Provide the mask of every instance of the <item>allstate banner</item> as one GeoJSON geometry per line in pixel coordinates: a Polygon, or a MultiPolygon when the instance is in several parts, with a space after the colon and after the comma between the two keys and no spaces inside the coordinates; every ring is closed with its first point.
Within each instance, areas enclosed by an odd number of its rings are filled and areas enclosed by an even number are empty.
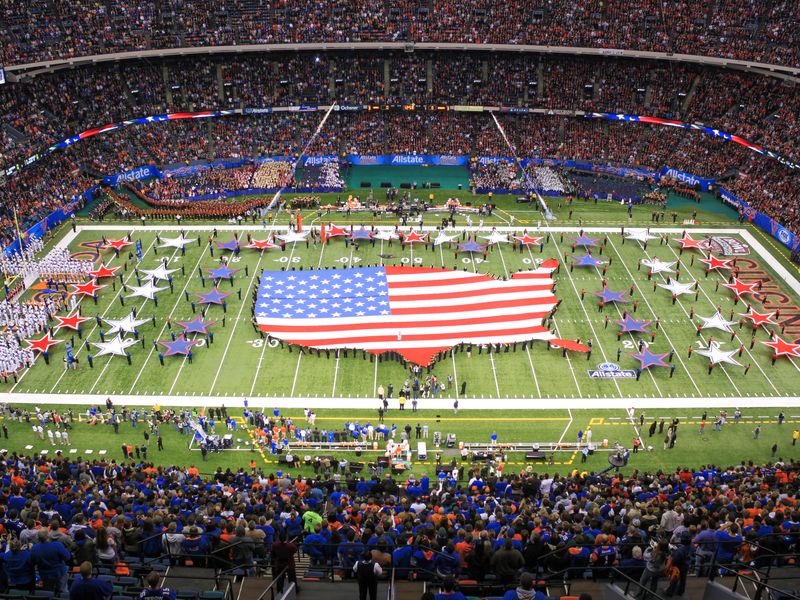
{"type": "Polygon", "coordinates": [[[161,171],[154,165],[142,165],[124,173],[111,176],[107,176],[103,178],[104,183],[109,185],[115,187],[127,181],[135,181],[152,178],[162,178],[161,171]]]}
{"type": "Polygon", "coordinates": [[[163,178],[174,177],[178,178],[193,175],[202,172],[214,169],[227,169],[240,167],[250,162],[241,158],[237,160],[222,160],[204,163],[200,163],[189,165],[179,165],[161,168],[161,173],[163,178]]]}
{"type": "Polygon", "coordinates": [[[321,166],[329,162],[333,162],[338,160],[338,156],[304,156],[301,161],[301,166],[321,166]]]}
{"type": "Polygon", "coordinates": [[[657,176],[662,177],[666,176],[691,186],[699,185],[702,191],[711,191],[715,184],[715,180],[701,177],[669,167],[665,167],[660,170],[657,176]]]}
{"type": "Polygon", "coordinates": [[[378,155],[368,155],[350,154],[345,157],[347,162],[353,165],[365,166],[382,165],[407,165],[464,166],[468,164],[471,158],[467,156],[447,155],[396,154],[378,155]]]}

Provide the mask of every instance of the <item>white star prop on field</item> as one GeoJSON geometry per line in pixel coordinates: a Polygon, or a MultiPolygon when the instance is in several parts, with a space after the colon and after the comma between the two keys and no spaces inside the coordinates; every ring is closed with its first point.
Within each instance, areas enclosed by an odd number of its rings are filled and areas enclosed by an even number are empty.
{"type": "Polygon", "coordinates": [[[140,272],[145,273],[146,276],[145,279],[150,280],[159,280],[166,281],[170,279],[169,275],[172,273],[177,271],[177,269],[167,269],[165,264],[161,263],[156,269],[139,269],[140,272]]]}
{"type": "Polygon", "coordinates": [[[642,260],[640,264],[647,266],[653,274],[664,272],[673,272],[673,267],[677,262],[666,262],[662,261],[657,257],[650,259],[642,260]]]}
{"type": "Polygon", "coordinates": [[[180,236],[175,238],[171,238],[161,237],[161,248],[173,247],[174,248],[181,249],[191,243],[195,243],[197,240],[197,238],[187,238],[180,236]]]}
{"type": "Polygon", "coordinates": [[[481,236],[481,238],[487,240],[486,245],[492,245],[498,243],[511,243],[507,234],[503,234],[497,231],[498,230],[493,230],[489,236],[481,236]]]}
{"type": "Polygon", "coordinates": [[[709,345],[709,349],[703,349],[695,351],[695,353],[709,358],[710,362],[716,364],[723,363],[728,363],[737,366],[741,366],[741,364],[733,358],[733,355],[737,353],[737,350],[725,351],[720,348],[720,342],[712,341],[709,345]]]}
{"type": "Polygon", "coordinates": [[[631,229],[626,232],[626,239],[639,242],[644,243],[652,239],[658,239],[658,236],[650,234],[649,230],[643,229],[631,229]]]}
{"type": "Polygon", "coordinates": [[[459,239],[458,234],[448,235],[441,231],[439,235],[435,238],[434,242],[434,246],[439,246],[443,244],[455,241],[459,239]]]}
{"type": "Polygon", "coordinates": [[[306,241],[306,237],[308,232],[302,232],[288,231],[287,233],[276,236],[285,243],[291,243],[302,242],[306,241]]]}
{"type": "Polygon", "coordinates": [[[396,240],[400,238],[394,231],[390,230],[379,230],[374,234],[373,238],[377,240],[381,240],[385,241],[396,240]]]}
{"type": "Polygon", "coordinates": [[[708,329],[713,328],[730,333],[732,332],[731,325],[735,325],[737,322],[725,320],[720,312],[717,312],[710,317],[703,317],[698,315],[698,318],[703,321],[702,329],[708,329]]]}
{"type": "Polygon", "coordinates": [[[658,286],[669,291],[677,296],[684,294],[691,294],[695,293],[692,288],[696,285],[696,281],[691,281],[687,283],[682,283],[670,278],[667,284],[658,284],[658,286]]]}
{"type": "Polygon", "coordinates": [[[511,243],[507,235],[494,230],[492,231],[490,236],[480,236],[487,241],[487,245],[492,245],[498,243],[511,243]]]}
{"type": "Polygon", "coordinates": [[[126,356],[126,349],[131,346],[138,344],[140,342],[133,338],[126,339],[118,335],[108,342],[94,342],[93,345],[100,349],[95,356],[101,356],[107,354],[121,356],[126,356]]]}
{"type": "Polygon", "coordinates": [[[128,285],[129,289],[133,290],[133,293],[127,296],[127,298],[138,297],[142,297],[148,299],[154,299],[156,293],[168,289],[165,287],[156,287],[153,280],[149,280],[142,286],[138,286],[128,285]]]}
{"type": "Polygon", "coordinates": [[[132,314],[129,314],[122,319],[103,319],[110,325],[110,329],[106,333],[110,334],[122,332],[133,333],[138,326],[148,322],[150,319],[135,319],[132,314]]]}

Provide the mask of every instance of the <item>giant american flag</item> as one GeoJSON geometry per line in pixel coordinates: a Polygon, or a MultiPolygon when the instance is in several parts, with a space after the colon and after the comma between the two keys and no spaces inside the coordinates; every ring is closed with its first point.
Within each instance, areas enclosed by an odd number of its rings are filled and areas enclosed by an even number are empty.
{"type": "MultiPolygon", "coordinates": [[[[411,362],[424,366],[431,364],[436,354],[461,343],[482,344],[512,343],[533,340],[557,340],[542,323],[557,304],[553,291],[552,273],[558,265],[556,260],[547,260],[534,270],[516,273],[505,282],[484,274],[438,268],[422,268],[401,266],[293,271],[265,271],[262,275],[256,301],[255,313],[258,326],[270,336],[297,345],[318,349],[361,349],[376,354],[390,351],[398,353],[411,362]]],[[[558,341],[558,345],[575,346],[575,343],[558,341]]]]}

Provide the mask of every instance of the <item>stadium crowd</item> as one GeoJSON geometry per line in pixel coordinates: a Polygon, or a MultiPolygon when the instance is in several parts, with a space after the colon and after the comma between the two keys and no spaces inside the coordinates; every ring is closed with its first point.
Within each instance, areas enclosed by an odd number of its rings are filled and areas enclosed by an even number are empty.
{"type": "Polygon", "coordinates": [[[391,3],[359,3],[349,0],[323,5],[309,1],[259,3],[230,0],[214,3],[205,0],[189,4],[178,0],[157,3],[151,0],[137,4],[125,1],[107,7],[83,0],[64,5],[34,0],[21,5],[9,4],[1,11],[2,61],[8,65],[122,51],[185,47],[254,44],[371,41],[394,41],[526,44],[640,50],[707,55],[797,66],[800,36],[795,25],[800,17],[796,4],[789,2],[763,4],[726,1],[700,7],[687,3],[665,3],[647,0],[634,6],[610,4],[599,7],[592,3],[557,0],[534,10],[519,0],[499,4],[487,2],[465,4],[448,0],[438,0],[428,5],[407,0],[391,3]],[[33,31],[28,24],[37,23],[33,31]]]}
{"type": "MultiPolygon", "coordinates": [[[[514,473],[499,462],[454,463],[443,467],[444,477],[433,483],[428,475],[358,475],[347,461],[314,460],[314,475],[294,475],[283,471],[267,473],[253,461],[249,469],[219,469],[204,474],[195,466],[159,465],[147,460],[146,450],[123,443],[124,460],[67,456],[57,447],[49,455],[4,453],[0,465],[0,520],[5,534],[0,541],[0,584],[5,589],[33,589],[39,579],[43,590],[64,591],[73,566],[138,568],[143,575],[155,564],[233,567],[249,573],[272,564],[274,576],[287,566],[290,580],[296,577],[294,556],[301,548],[314,566],[331,565],[346,578],[365,553],[398,579],[467,579],[512,587],[529,585],[527,572],[539,579],[592,570],[594,577],[605,577],[612,566],[655,590],[669,556],[680,573],[669,589],[681,595],[688,574],[705,574],[713,564],[750,566],[777,563],[800,550],[800,517],[796,497],[800,464],[779,458],[763,466],[745,462],[735,466],[702,465],[670,471],[644,472],[634,469],[598,474],[576,468],[561,474],[548,467],[514,473]]],[[[230,429],[240,427],[224,407],[203,415],[190,411],[119,409],[109,401],[105,409],[92,405],[77,420],[73,411],[26,410],[2,404],[5,421],[30,425],[40,440],[57,431],[59,440],[75,426],[146,432],[158,441],[164,428],[194,434],[192,422],[211,432],[214,420],[230,429]]],[[[297,425],[282,415],[247,408],[243,417],[247,427],[282,432],[297,425]]]]}
{"type": "MultiPolygon", "coordinates": [[[[198,57],[82,67],[40,75],[0,87],[0,163],[8,167],[74,132],[128,118],[186,110],[241,108],[250,105],[314,103],[331,99],[359,104],[418,102],[417,110],[334,112],[306,152],[313,155],[412,153],[506,156],[509,150],[490,117],[480,114],[422,109],[424,105],[468,102],[531,107],[551,111],[629,112],[695,121],[738,133],[795,158],[800,131],[800,97],[776,78],[645,61],[524,55],[417,53],[412,55],[278,54],[229,57],[198,57]]],[[[143,164],[172,165],[190,161],[300,154],[321,120],[321,112],[245,114],[217,119],[192,119],[135,125],[89,138],[24,169],[0,186],[0,241],[7,244],[14,236],[11,209],[17,203],[23,232],[58,206],[69,203],[102,175],[126,171],[143,164]]],[[[692,131],[585,120],[566,114],[501,115],[499,119],[519,156],[592,161],[653,169],[669,166],[705,177],[724,178],[754,207],[765,210],[786,225],[796,225],[796,175],[773,161],[752,155],[743,147],[692,131]],[[752,180],[759,181],[759,189],[746,189],[752,180]]],[[[201,194],[204,189],[217,193],[231,183],[222,175],[222,181],[211,181],[183,197],[201,194]]],[[[263,171],[263,187],[276,187],[286,181],[281,175],[263,171]]],[[[158,184],[156,192],[169,195],[168,184],[158,184]]]]}

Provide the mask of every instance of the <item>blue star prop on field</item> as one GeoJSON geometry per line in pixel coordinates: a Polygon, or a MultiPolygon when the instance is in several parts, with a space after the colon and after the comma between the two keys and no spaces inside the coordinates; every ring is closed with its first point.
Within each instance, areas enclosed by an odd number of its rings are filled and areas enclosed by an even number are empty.
{"type": "Polygon", "coordinates": [[[638,320],[633,319],[630,315],[626,315],[624,319],[620,320],[614,321],[620,327],[620,331],[624,333],[641,332],[648,333],[646,327],[653,322],[652,321],[638,320]]]}
{"type": "Polygon", "coordinates": [[[602,260],[594,257],[587,253],[585,255],[578,257],[572,257],[576,259],[576,261],[574,264],[575,267],[597,267],[605,262],[602,260]]]}
{"type": "Polygon", "coordinates": [[[217,287],[215,287],[208,292],[195,294],[200,298],[200,304],[216,304],[221,305],[225,298],[231,295],[230,293],[225,293],[221,292],[217,287]]]}
{"type": "Polygon", "coordinates": [[[614,292],[608,289],[609,288],[604,288],[602,292],[593,292],[593,294],[602,300],[606,304],[613,302],[619,302],[626,303],[630,301],[624,297],[625,291],[618,292],[614,292]]]}
{"type": "Polygon", "coordinates": [[[190,321],[184,322],[177,321],[177,324],[184,329],[183,336],[192,333],[204,335],[209,334],[208,327],[214,324],[214,321],[203,321],[202,317],[199,315],[190,321]]]}
{"type": "Polygon", "coordinates": [[[239,243],[237,239],[233,238],[226,242],[217,242],[217,247],[222,250],[227,250],[232,252],[236,251],[239,247],[239,243]]]}
{"type": "Polygon", "coordinates": [[[192,347],[198,344],[199,342],[195,340],[188,340],[182,335],[173,341],[159,341],[159,344],[166,348],[165,352],[163,353],[165,357],[177,355],[188,355],[192,347]]]}
{"type": "Polygon", "coordinates": [[[581,236],[572,238],[574,245],[577,247],[583,246],[584,247],[593,247],[597,245],[598,238],[592,238],[582,235],[581,236]]]}
{"type": "Polygon", "coordinates": [[[363,226],[359,229],[354,231],[351,235],[351,240],[370,240],[372,236],[370,231],[363,226]]]}
{"type": "Polygon", "coordinates": [[[212,279],[231,279],[233,275],[239,270],[237,269],[231,269],[226,265],[223,264],[216,268],[208,268],[206,269],[209,273],[212,279]]]}
{"type": "Polygon", "coordinates": [[[485,245],[480,244],[473,240],[466,241],[468,242],[458,244],[458,252],[466,252],[475,253],[473,252],[483,253],[485,249],[485,245]]]}
{"type": "Polygon", "coordinates": [[[668,357],[668,353],[659,354],[657,353],[653,353],[646,347],[644,347],[641,353],[630,353],[629,355],[640,362],[640,368],[643,370],[653,366],[664,367],[669,367],[670,365],[664,361],[668,357]]]}

